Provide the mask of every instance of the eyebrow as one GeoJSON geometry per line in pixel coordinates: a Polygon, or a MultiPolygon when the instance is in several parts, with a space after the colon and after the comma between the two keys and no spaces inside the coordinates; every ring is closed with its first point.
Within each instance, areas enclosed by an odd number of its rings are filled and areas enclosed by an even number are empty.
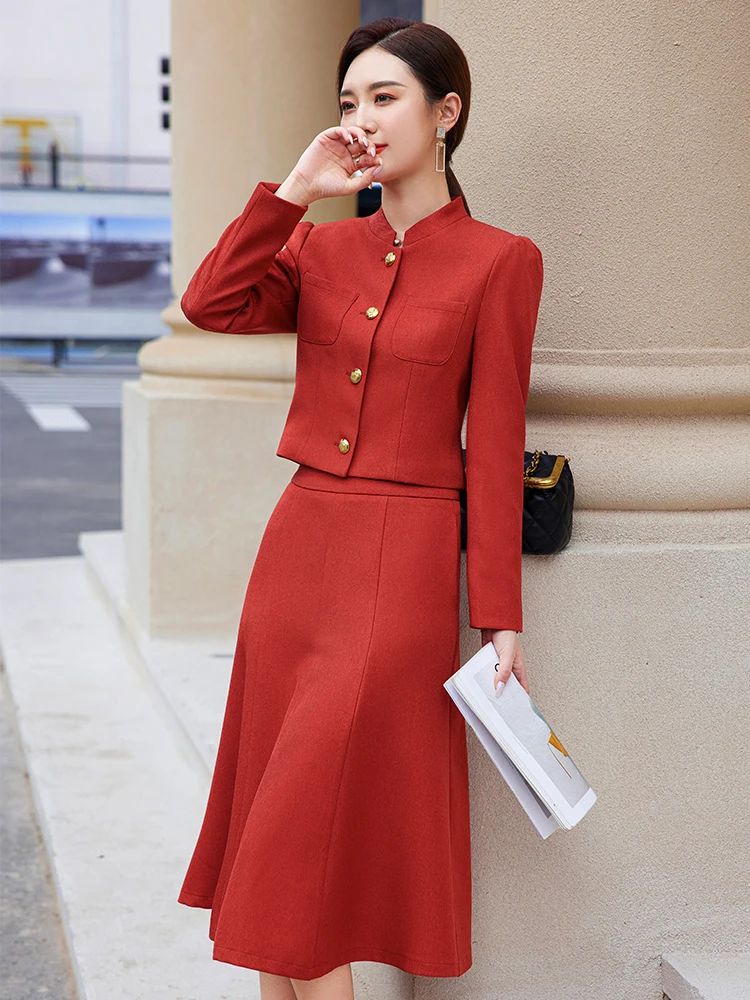
{"type": "MultiPolygon", "coordinates": [[[[370,84],[366,89],[372,91],[384,86],[391,86],[406,87],[406,85],[394,80],[381,80],[370,84]]],[[[346,89],[340,92],[339,97],[350,96],[354,96],[354,90],[346,89]]]]}

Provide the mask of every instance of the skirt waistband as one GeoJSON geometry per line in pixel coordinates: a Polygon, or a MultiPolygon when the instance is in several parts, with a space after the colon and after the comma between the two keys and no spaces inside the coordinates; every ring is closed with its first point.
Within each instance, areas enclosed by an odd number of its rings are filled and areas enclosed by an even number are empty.
{"type": "Polygon", "coordinates": [[[456,488],[407,483],[384,479],[353,476],[349,475],[342,477],[310,466],[300,465],[291,478],[291,482],[303,487],[345,493],[355,493],[423,497],[456,500],[460,500],[460,491],[456,488]]]}

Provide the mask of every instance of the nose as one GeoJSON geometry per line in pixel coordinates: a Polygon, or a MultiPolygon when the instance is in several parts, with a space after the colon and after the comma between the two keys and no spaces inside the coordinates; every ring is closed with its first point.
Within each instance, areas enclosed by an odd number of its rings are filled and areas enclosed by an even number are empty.
{"type": "Polygon", "coordinates": [[[369,123],[357,117],[355,123],[359,127],[363,129],[369,138],[372,134],[373,130],[372,124],[370,121],[369,123]]]}

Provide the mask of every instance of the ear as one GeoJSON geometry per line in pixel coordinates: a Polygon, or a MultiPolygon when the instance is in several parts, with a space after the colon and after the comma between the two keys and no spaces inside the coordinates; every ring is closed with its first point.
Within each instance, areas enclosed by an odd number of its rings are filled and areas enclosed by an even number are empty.
{"type": "Polygon", "coordinates": [[[462,106],[461,99],[457,93],[453,92],[449,92],[442,100],[436,125],[441,125],[446,128],[446,132],[454,126],[460,114],[462,106]]]}

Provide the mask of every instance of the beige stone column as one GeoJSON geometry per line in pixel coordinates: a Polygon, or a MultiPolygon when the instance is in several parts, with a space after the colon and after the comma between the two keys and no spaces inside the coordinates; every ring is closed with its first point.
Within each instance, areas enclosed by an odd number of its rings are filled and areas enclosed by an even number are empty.
{"type": "MultiPolygon", "coordinates": [[[[341,45],[358,22],[358,5],[350,0],[331,0],[327,4],[250,4],[236,0],[209,7],[201,0],[180,0],[172,5],[173,135],[173,303],[162,315],[174,332],[144,346],[139,355],[141,378],[125,387],[123,406],[123,516],[127,557],[127,593],[131,614],[150,635],[229,632],[236,627],[244,590],[262,531],[274,503],[296,466],[274,454],[294,387],[295,334],[236,336],[198,332],[182,315],[178,301],[192,272],[232,218],[239,214],[258,180],[283,181],[314,134],[336,122],[335,69],[341,45]]],[[[315,222],[355,213],[354,198],[326,200],[313,206],[305,217],[315,222]]]]}
{"type": "MultiPolygon", "coordinates": [[[[570,455],[577,488],[573,541],[560,555],[524,558],[524,644],[532,695],[600,796],[590,815],[576,828],[541,842],[475,739],[471,745],[475,898],[475,962],[471,982],[450,995],[508,1000],[661,996],[659,962],[665,951],[740,951],[750,938],[750,900],[745,877],[750,815],[739,803],[747,789],[747,726],[750,715],[750,398],[749,305],[750,159],[747,140],[750,70],[746,49],[750,8],[730,1],[706,5],[680,3],[475,4],[446,0],[427,4],[425,16],[457,37],[471,64],[473,88],[470,123],[454,165],[475,216],[533,238],[545,256],[545,281],[529,398],[527,446],[570,455]]],[[[437,996],[419,980],[414,997],[437,996]]],[[[467,633],[465,656],[477,640],[467,633]]]]}

